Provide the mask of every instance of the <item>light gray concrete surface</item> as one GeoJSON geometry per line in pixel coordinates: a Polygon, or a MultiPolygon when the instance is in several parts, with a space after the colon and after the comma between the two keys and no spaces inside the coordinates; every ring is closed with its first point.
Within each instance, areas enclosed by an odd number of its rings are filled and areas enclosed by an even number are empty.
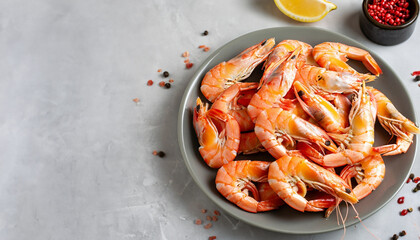
{"type": "MultiPolygon", "coordinates": [[[[217,208],[195,185],[184,164],[178,147],[176,130],[178,106],[185,88],[195,69],[211,52],[232,39],[246,33],[264,28],[283,26],[315,26],[341,33],[365,44],[389,63],[399,75],[408,91],[416,109],[416,115],[420,116],[420,89],[409,74],[420,69],[420,32],[419,25],[409,40],[397,46],[387,47],[374,44],[364,37],[358,26],[358,17],[362,0],[334,1],[339,8],[317,23],[300,23],[288,18],[278,11],[272,0],[186,1],[155,0],[79,0],[67,1],[45,0],[32,1],[14,0],[0,0],[0,10],[0,239],[7,239],[206,239],[212,234],[222,239],[340,239],[344,231],[306,236],[293,236],[266,231],[243,223],[222,213],[218,222],[209,230],[193,224],[193,219],[202,218],[201,208],[212,210],[217,208]],[[158,68],[167,70],[175,81],[170,89],[162,89],[156,83],[164,79],[156,72],[158,68]],[[189,50],[191,60],[196,66],[186,71],[181,54],[189,50]],[[154,149],[166,151],[166,157],[162,159],[151,154],[154,149]],[[212,51],[206,53],[197,48],[203,44],[210,46],[212,51]],[[145,82],[151,78],[156,84],[148,87],[145,82]],[[200,35],[206,29],[210,33],[206,38],[200,35]],[[133,102],[134,97],[141,99],[138,104],[133,102]]],[[[394,199],[381,210],[363,222],[347,229],[344,239],[373,239],[365,227],[380,239],[387,239],[404,228],[409,235],[404,239],[418,239],[420,216],[418,196],[411,194],[412,185],[404,187],[397,196],[406,196],[404,207],[414,206],[414,212],[403,218],[397,214],[402,207],[394,199]]],[[[420,167],[417,163],[412,171],[420,176],[420,167]]]]}

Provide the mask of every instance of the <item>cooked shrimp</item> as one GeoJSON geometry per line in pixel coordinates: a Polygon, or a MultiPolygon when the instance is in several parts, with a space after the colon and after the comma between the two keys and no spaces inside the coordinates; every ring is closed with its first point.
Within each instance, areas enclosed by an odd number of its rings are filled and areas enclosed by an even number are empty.
{"type": "Polygon", "coordinates": [[[324,98],[320,96],[315,94],[308,88],[298,81],[296,81],[293,83],[295,94],[305,112],[315,120],[326,132],[343,133],[347,132],[348,119],[348,114],[344,111],[340,111],[332,104],[324,98]]]}
{"type": "Polygon", "coordinates": [[[264,152],[266,151],[264,147],[262,145],[255,133],[256,132],[249,132],[247,133],[241,133],[240,138],[240,142],[238,152],[244,154],[244,155],[257,153],[260,152],[264,152]]]}
{"type": "Polygon", "coordinates": [[[284,156],[271,164],[268,173],[268,181],[273,190],[290,206],[295,209],[302,212],[307,211],[321,211],[324,209],[312,205],[305,198],[306,186],[309,186],[317,190],[322,191],[345,200],[352,203],[357,203],[358,201],[356,197],[346,182],[337,175],[315,164],[304,158],[293,156],[284,156]]]}
{"type": "Polygon", "coordinates": [[[412,142],[413,134],[419,134],[420,130],[414,123],[401,114],[387,97],[383,93],[378,90],[371,87],[367,87],[375,99],[377,104],[377,116],[380,123],[385,130],[391,135],[397,137],[397,141],[396,144],[390,145],[396,147],[393,151],[383,154],[386,155],[393,155],[401,153],[405,153],[408,149],[412,142]]]}
{"type": "Polygon", "coordinates": [[[299,59],[297,62],[302,66],[306,61],[307,57],[311,54],[312,48],[309,44],[299,41],[295,40],[284,40],[276,45],[267,60],[264,64],[265,68],[263,75],[260,81],[260,88],[268,79],[280,65],[283,62],[287,59],[289,54],[299,48],[302,50],[298,57],[299,59]]]}
{"type": "MultiPolygon", "coordinates": [[[[344,168],[343,169],[340,175],[340,177],[347,181],[347,182],[351,187],[351,179],[355,178],[357,182],[357,186],[353,190],[353,191],[359,201],[367,196],[378,187],[383,180],[385,175],[385,165],[382,158],[380,154],[373,154],[364,159],[357,164],[353,165],[349,165],[344,168]]],[[[326,217],[328,217],[338,204],[342,200],[339,200],[334,206],[330,206],[326,212],[326,217]]]]}
{"type": "Polygon", "coordinates": [[[337,152],[337,147],[327,134],[320,128],[313,124],[298,117],[294,114],[280,108],[273,108],[261,112],[256,122],[255,129],[256,134],[261,143],[270,154],[277,159],[287,154],[289,150],[296,147],[296,141],[303,142],[310,142],[327,149],[332,152],[337,152]]]}
{"type": "Polygon", "coordinates": [[[243,160],[241,161],[234,161],[224,165],[217,171],[216,180],[215,179],[217,189],[225,198],[244,210],[255,213],[257,212],[268,211],[274,209],[272,204],[267,204],[269,200],[261,201],[260,198],[259,193],[256,187],[252,182],[267,182],[268,169],[271,162],[257,161],[243,160]]]}
{"type": "Polygon", "coordinates": [[[239,126],[235,119],[228,114],[216,109],[207,110],[207,105],[202,102],[199,97],[197,100],[197,104],[194,109],[193,124],[200,144],[199,151],[205,162],[212,168],[218,168],[231,161],[236,157],[239,146],[240,132],[239,126]]]}
{"type": "Polygon", "coordinates": [[[271,208],[273,210],[278,208],[284,204],[284,202],[270,186],[268,182],[262,182],[257,184],[257,189],[260,197],[260,201],[259,205],[264,205],[265,210],[266,209],[270,209],[271,208]]]}
{"type": "Polygon", "coordinates": [[[245,50],[235,57],[227,62],[220,63],[214,67],[205,75],[201,84],[201,91],[203,94],[209,101],[214,102],[217,97],[226,89],[237,82],[247,78],[250,75],[257,65],[266,60],[271,51],[271,48],[274,46],[275,42],[274,38],[270,38],[245,50]]]}
{"type": "Polygon", "coordinates": [[[269,78],[267,81],[258,91],[252,98],[248,106],[248,113],[252,120],[255,122],[258,116],[263,110],[272,108],[277,103],[281,102],[283,97],[287,94],[293,83],[297,69],[298,58],[297,57],[301,51],[299,47],[292,53],[288,55],[288,59],[281,64],[269,78]]]}
{"type": "Polygon", "coordinates": [[[331,42],[326,42],[316,45],[312,52],[315,60],[320,66],[325,68],[331,70],[339,72],[349,72],[355,74],[360,74],[352,68],[347,64],[348,58],[356,60],[361,61],[369,71],[375,75],[379,76],[382,72],[379,66],[370,54],[370,53],[365,50],[355,47],[346,45],[341,43],[331,42]]]}
{"type": "MultiPolygon", "coordinates": [[[[287,111],[288,111],[301,118],[307,121],[311,120],[310,119],[310,116],[307,114],[298,101],[295,101],[287,103],[287,111]]],[[[286,108],[281,107],[284,109],[286,108]]]]}
{"type": "Polygon", "coordinates": [[[241,132],[249,131],[254,129],[254,124],[248,114],[246,107],[241,105],[237,103],[238,98],[242,92],[250,90],[254,90],[258,87],[258,83],[254,82],[248,82],[244,83],[238,82],[228,88],[224,91],[219,96],[212,105],[211,109],[218,109],[234,117],[238,123],[240,127],[241,132]]]}
{"type": "MultiPolygon", "coordinates": [[[[301,82],[313,90],[316,94],[320,94],[324,97],[328,97],[329,94],[336,93],[350,93],[357,92],[361,87],[363,80],[372,81],[375,77],[371,75],[364,75],[363,79],[358,75],[346,72],[338,72],[326,70],[325,68],[308,65],[305,65],[298,69],[296,76],[296,80],[301,82]]],[[[334,97],[333,98],[327,100],[332,100],[334,97]]]]}
{"type": "Polygon", "coordinates": [[[396,142],[395,144],[390,144],[382,146],[376,147],[374,149],[375,152],[384,153],[383,156],[389,156],[396,155],[404,153],[406,153],[411,145],[414,135],[410,133],[406,133],[407,137],[408,137],[409,141],[408,141],[403,138],[397,137],[396,142]]]}
{"type": "Polygon", "coordinates": [[[348,164],[352,165],[360,161],[371,154],[374,141],[374,127],[376,112],[372,112],[375,108],[370,96],[366,91],[364,84],[357,97],[354,101],[350,114],[350,128],[347,134],[329,133],[329,134],[333,139],[343,144],[347,148],[335,153],[328,154],[320,158],[317,156],[309,156],[312,160],[321,165],[327,167],[338,167],[348,164]]]}

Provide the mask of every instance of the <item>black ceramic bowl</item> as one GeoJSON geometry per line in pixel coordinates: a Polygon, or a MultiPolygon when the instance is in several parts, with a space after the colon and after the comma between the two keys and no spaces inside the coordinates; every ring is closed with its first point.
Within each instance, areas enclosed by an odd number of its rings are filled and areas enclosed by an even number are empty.
{"type": "Polygon", "coordinates": [[[395,45],[400,43],[408,39],[412,34],[415,28],[416,21],[419,13],[419,5],[418,0],[406,0],[409,4],[408,10],[410,11],[410,16],[403,25],[395,26],[385,25],[376,21],[373,17],[369,15],[368,10],[368,4],[372,4],[373,0],[363,0],[362,11],[360,15],[360,26],[363,33],[372,41],[379,44],[384,45],[395,45]]]}

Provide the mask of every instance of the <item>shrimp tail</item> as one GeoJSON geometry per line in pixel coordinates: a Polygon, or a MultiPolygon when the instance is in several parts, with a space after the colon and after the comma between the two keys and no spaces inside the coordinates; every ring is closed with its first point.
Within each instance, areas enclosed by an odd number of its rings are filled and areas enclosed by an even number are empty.
{"type": "Polygon", "coordinates": [[[369,71],[377,76],[378,76],[383,73],[382,72],[381,68],[379,66],[370,54],[366,54],[368,55],[365,55],[362,61],[362,62],[364,65],[369,71]]]}

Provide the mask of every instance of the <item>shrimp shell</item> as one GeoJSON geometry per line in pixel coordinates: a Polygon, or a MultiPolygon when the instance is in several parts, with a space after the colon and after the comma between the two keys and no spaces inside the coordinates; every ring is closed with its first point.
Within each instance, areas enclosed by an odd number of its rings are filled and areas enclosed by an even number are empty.
{"type": "Polygon", "coordinates": [[[275,42],[274,38],[270,38],[250,47],[242,52],[238,55],[227,62],[222,62],[215,66],[208,72],[207,72],[202,81],[200,89],[203,94],[210,102],[214,102],[219,95],[226,89],[237,82],[242,80],[248,78],[257,65],[266,60],[266,59],[271,52],[271,48],[274,46],[275,42]]]}
{"type": "Polygon", "coordinates": [[[225,198],[244,210],[253,213],[272,210],[274,209],[273,204],[277,202],[278,204],[278,200],[272,200],[272,199],[260,201],[260,198],[258,190],[252,182],[267,182],[268,170],[271,162],[259,161],[242,160],[240,161],[234,161],[222,166],[217,172],[216,179],[216,188],[225,198]],[[249,193],[253,194],[251,197],[249,193]]]}

